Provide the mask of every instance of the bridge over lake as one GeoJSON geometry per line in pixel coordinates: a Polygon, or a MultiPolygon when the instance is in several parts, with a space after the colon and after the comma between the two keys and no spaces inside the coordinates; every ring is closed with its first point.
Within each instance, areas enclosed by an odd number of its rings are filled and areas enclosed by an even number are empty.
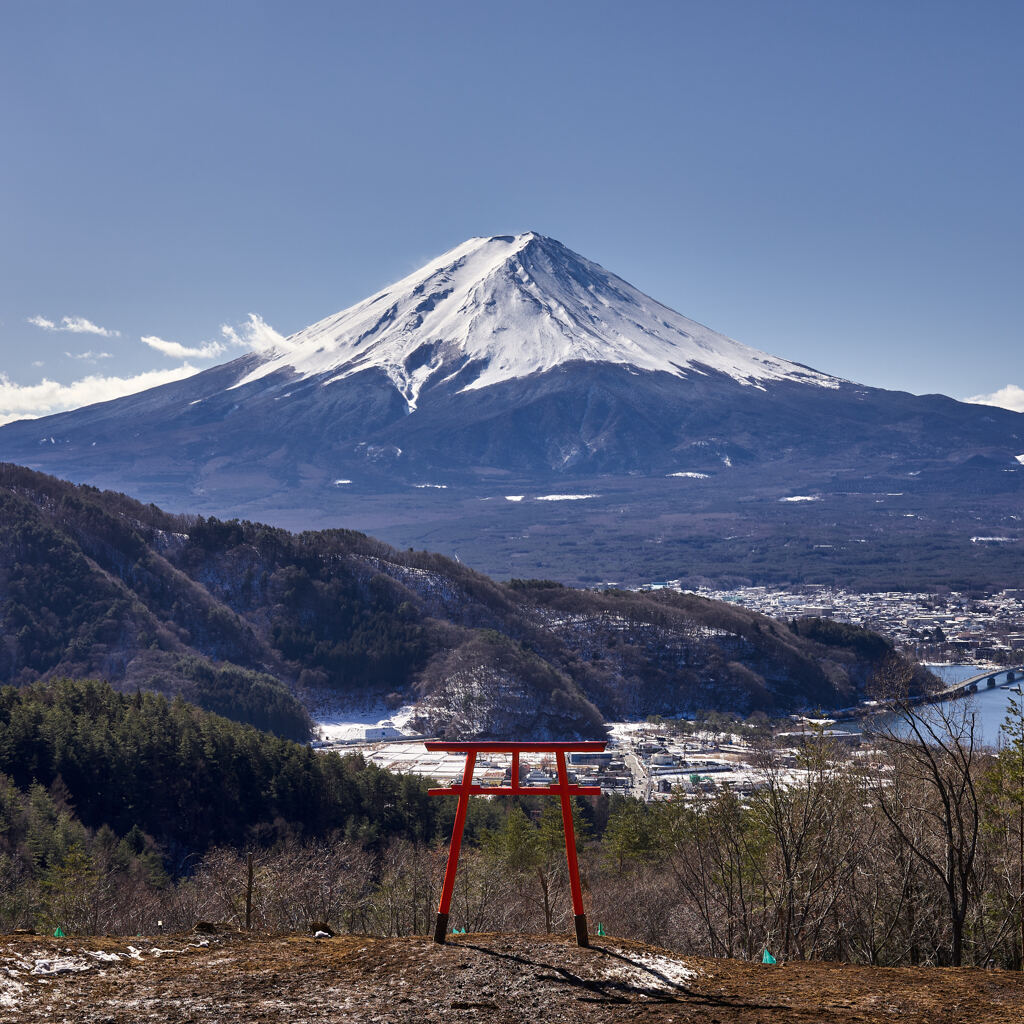
{"type": "MultiPolygon", "coordinates": [[[[966,696],[982,691],[1008,687],[1015,684],[1024,687],[1024,665],[981,671],[967,678],[948,685],[930,693],[907,698],[906,703],[913,705],[924,703],[936,703],[966,696]]],[[[831,717],[838,721],[856,720],[868,715],[873,715],[896,710],[903,700],[880,700],[870,705],[860,705],[832,713],[831,717]]]]}
{"type": "Polygon", "coordinates": [[[1015,666],[992,670],[987,670],[914,700],[933,702],[965,696],[983,689],[1009,685],[1024,680],[1024,666],[1015,666]]]}

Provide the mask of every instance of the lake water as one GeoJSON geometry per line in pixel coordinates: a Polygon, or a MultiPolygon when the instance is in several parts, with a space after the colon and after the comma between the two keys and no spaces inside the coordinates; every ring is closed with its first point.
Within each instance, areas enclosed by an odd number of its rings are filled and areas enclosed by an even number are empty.
{"type": "MultiPolygon", "coordinates": [[[[999,686],[989,690],[983,682],[978,692],[968,697],[958,698],[954,702],[957,708],[966,707],[976,716],[976,736],[983,745],[994,747],[1000,743],[1000,728],[1005,718],[1009,697],[1015,697],[1020,700],[1020,695],[999,686]]],[[[967,679],[989,669],[987,665],[928,665],[932,672],[945,682],[951,684],[967,679]]],[[[873,716],[871,722],[875,725],[885,723],[890,716],[873,716]]],[[[1005,678],[1000,678],[999,683],[1005,682],[1005,678]]]]}

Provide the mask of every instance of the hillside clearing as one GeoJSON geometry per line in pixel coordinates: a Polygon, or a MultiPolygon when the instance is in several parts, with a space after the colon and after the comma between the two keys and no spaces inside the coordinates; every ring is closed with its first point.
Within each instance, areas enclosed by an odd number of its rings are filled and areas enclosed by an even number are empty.
{"type": "Polygon", "coordinates": [[[575,1024],[626,1021],[760,1022],[812,1024],[900,1019],[903,1024],[1020,1022],[1024,1003],[1024,978],[1014,973],[983,969],[875,968],[804,962],[768,967],[746,962],[685,957],[642,944],[608,938],[583,951],[563,937],[484,934],[460,935],[443,948],[422,937],[382,940],[351,936],[322,940],[296,936],[271,938],[233,934],[115,939],[53,939],[22,935],[0,939],[0,1020],[32,1024],[56,1021],[123,1024],[151,1021],[344,1022],[348,1023],[488,1020],[506,1024],[543,1020],[575,1024]]]}

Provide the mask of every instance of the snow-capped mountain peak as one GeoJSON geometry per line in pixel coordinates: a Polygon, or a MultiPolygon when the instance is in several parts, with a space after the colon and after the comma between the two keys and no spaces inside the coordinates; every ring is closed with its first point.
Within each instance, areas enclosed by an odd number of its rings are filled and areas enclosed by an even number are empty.
{"type": "Polygon", "coordinates": [[[542,372],[570,362],[604,362],[684,377],[709,370],[724,373],[745,385],[763,387],[766,381],[789,380],[836,388],[840,380],[740,344],[673,311],[554,240],[529,231],[521,235],[472,238],[370,298],[294,334],[235,385],[241,386],[284,370],[292,380],[321,376],[325,385],[373,368],[384,370],[413,411],[425,383],[439,384],[459,374],[459,390],[467,391],[542,372]]]}

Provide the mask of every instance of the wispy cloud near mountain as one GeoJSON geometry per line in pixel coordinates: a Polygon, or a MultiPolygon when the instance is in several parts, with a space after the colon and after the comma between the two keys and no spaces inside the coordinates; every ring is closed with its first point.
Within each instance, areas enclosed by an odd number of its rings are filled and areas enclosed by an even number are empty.
{"type": "Polygon", "coordinates": [[[286,351],[288,347],[287,339],[264,321],[258,314],[250,313],[246,322],[237,327],[227,324],[221,326],[222,341],[211,341],[195,346],[189,346],[155,336],[143,336],[140,340],[149,347],[169,357],[184,359],[207,359],[219,357],[227,352],[229,348],[239,348],[263,353],[272,350],[286,351]]]}
{"type": "Polygon", "coordinates": [[[22,419],[31,419],[121,397],[184,378],[198,372],[198,368],[186,363],[180,366],[164,370],[148,371],[128,377],[94,375],[66,384],[46,379],[35,385],[19,385],[0,372],[0,424],[22,419]]]}
{"type": "Polygon", "coordinates": [[[1024,388],[1014,384],[1010,384],[990,394],[973,396],[965,399],[968,403],[991,405],[1018,412],[1024,412],[1024,388]]]}
{"type": "Polygon", "coordinates": [[[58,323],[41,316],[28,317],[27,322],[48,331],[92,334],[107,337],[116,337],[120,335],[119,331],[104,328],[83,317],[75,316],[63,316],[58,323]]]}
{"type": "Polygon", "coordinates": [[[226,350],[226,346],[220,342],[212,341],[199,346],[187,346],[177,342],[165,340],[155,336],[142,336],[140,340],[149,347],[169,357],[183,359],[191,358],[204,359],[214,358],[223,354],[226,350]]]}
{"type": "Polygon", "coordinates": [[[275,349],[282,350],[291,347],[287,338],[281,334],[263,320],[258,314],[250,313],[247,321],[238,328],[226,324],[221,326],[221,333],[229,344],[257,352],[264,352],[275,349]]]}
{"type": "MultiPolygon", "coordinates": [[[[214,340],[191,346],[150,335],[140,338],[146,346],[167,357],[182,361],[180,365],[166,369],[152,369],[129,375],[92,375],[66,383],[45,378],[39,383],[22,385],[0,371],[0,425],[22,419],[32,419],[126,396],[191,376],[200,370],[188,360],[207,360],[222,356],[233,348],[259,352],[283,352],[289,349],[289,341],[257,315],[251,313],[242,325],[221,325],[222,340],[214,340]]],[[[101,327],[81,317],[63,317],[59,322],[35,315],[28,322],[47,331],[95,334],[106,337],[120,336],[118,332],[101,327]]],[[[63,354],[69,359],[93,361],[112,357],[111,353],[96,351],[77,353],[68,351],[63,354]]],[[[32,364],[42,368],[42,360],[32,364]]]]}

